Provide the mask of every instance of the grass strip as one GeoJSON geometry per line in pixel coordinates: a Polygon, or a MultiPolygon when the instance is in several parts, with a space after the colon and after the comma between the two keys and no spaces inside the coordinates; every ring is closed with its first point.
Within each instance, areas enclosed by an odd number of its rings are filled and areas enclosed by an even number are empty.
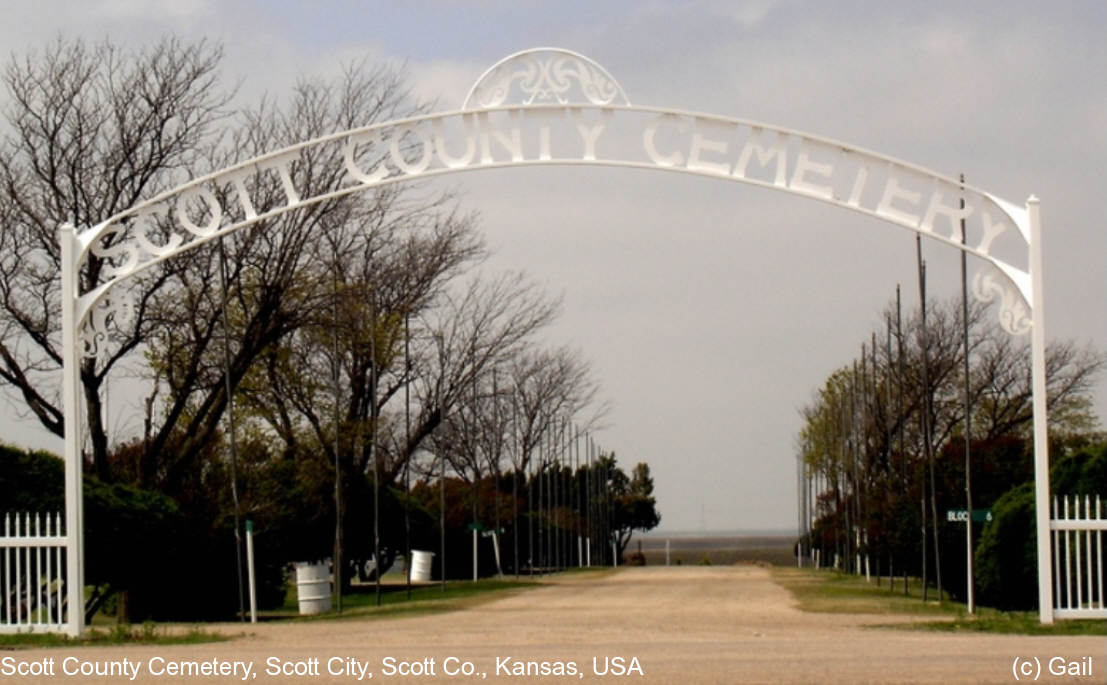
{"type": "MultiPolygon", "coordinates": [[[[305,617],[299,616],[295,587],[291,587],[281,609],[264,613],[264,619],[327,620],[354,618],[409,616],[462,610],[504,597],[547,585],[546,579],[553,576],[522,576],[517,579],[511,577],[482,579],[477,581],[448,581],[444,591],[439,583],[413,585],[410,600],[407,596],[406,587],[402,581],[387,582],[382,586],[381,605],[377,606],[375,586],[371,584],[358,585],[342,595],[343,610],[341,614],[334,610],[305,617]]],[[[602,568],[568,570],[555,575],[563,577],[577,577],[602,574],[610,570],[602,568]]]]}
{"type": "MultiPolygon", "coordinates": [[[[463,610],[507,596],[548,585],[543,576],[523,577],[517,580],[510,578],[447,582],[445,592],[438,583],[413,586],[410,600],[403,583],[389,583],[382,588],[381,606],[377,605],[374,585],[362,585],[343,595],[343,612],[331,611],[310,616],[299,616],[294,586],[290,589],[283,608],[259,613],[259,619],[266,621],[290,620],[297,621],[380,618],[423,615],[463,610]]],[[[148,622],[138,626],[123,624],[102,628],[90,628],[81,636],[76,638],[56,633],[34,632],[0,635],[0,649],[37,648],[135,644],[146,645],[166,645],[195,644],[229,640],[237,636],[207,631],[198,625],[183,631],[177,625],[148,622]]],[[[593,569],[571,569],[564,574],[574,577],[598,576],[610,573],[611,569],[597,567],[593,569]]]]}
{"type": "Polygon", "coordinates": [[[167,626],[159,626],[150,621],[139,626],[121,624],[104,629],[98,628],[91,628],[78,637],[55,633],[39,632],[31,632],[0,635],[0,649],[63,647],[92,646],[115,646],[127,644],[154,645],[181,645],[217,642],[228,640],[230,636],[204,630],[197,625],[185,631],[175,630],[167,626]]]}
{"type": "Polygon", "coordinates": [[[915,622],[899,626],[922,630],[949,632],[974,632],[1004,634],[1067,636],[1073,635],[1090,636],[1107,636],[1107,621],[1082,619],[1076,620],[1060,620],[1048,625],[1041,624],[1037,612],[1002,612],[988,608],[978,608],[975,616],[966,614],[949,621],[915,622]]]}
{"type": "Polygon", "coordinates": [[[377,606],[375,589],[371,586],[362,586],[342,595],[343,609],[341,614],[334,610],[310,616],[299,616],[294,593],[281,612],[275,612],[273,617],[301,620],[326,620],[375,617],[410,616],[460,610],[544,585],[540,581],[487,579],[475,582],[467,581],[448,582],[444,591],[439,584],[413,587],[409,601],[405,586],[389,586],[386,592],[382,587],[381,604],[377,606]]]}
{"type": "Polygon", "coordinates": [[[896,580],[890,589],[886,578],[869,583],[862,577],[826,570],[774,567],[772,573],[774,581],[792,594],[801,610],[819,613],[841,613],[917,617],[918,621],[900,622],[872,627],[953,632],[972,632],[1032,635],[1107,635],[1107,620],[1062,620],[1046,626],[1040,623],[1037,612],[1000,611],[989,607],[976,607],[976,614],[969,614],[966,605],[947,597],[939,604],[934,590],[930,589],[928,602],[922,602],[922,588],[917,579],[910,579],[905,595],[902,579],[896,580]]]}

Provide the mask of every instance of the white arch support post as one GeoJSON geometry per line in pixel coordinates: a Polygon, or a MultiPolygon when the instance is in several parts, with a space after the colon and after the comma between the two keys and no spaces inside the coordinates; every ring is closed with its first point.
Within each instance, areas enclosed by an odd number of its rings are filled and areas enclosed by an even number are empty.
{"type": "Polygon", "coordinates": [[[79,325],[78,313],[80,294],[78,288],[80,243],[72,224],[63,224],[58,231],[61,248],[61,270],[63,383],[62,387],[64,427],[66,563],[66,633],[79,636],[84,630],[84,582],[83,469],[80,408],[82,397],[80,382],[81,352],[77,335],[79,325]]]}
{"type": "Polygon", "coordinates": [[[1033,319],[1031,331],[1032,377],[1032,405],[1034,448],[1035,496],[1039,605],[1040,622],[1044,624],[1052,623],[1054,619],[1054,605],[1051,558],[1050,490],[1049,473],[1046,366],[1045,361],[1043,263],[1040,213],[1040,203],[1037,197],[1031,196],[1027,202],[1030,231],[1030,272],[1032,281],[1032,313],[1033,319]]]}
{"type": "MultiPolygon", "coordinates": [[[[786,128],[724,116],[631,104],[622,88],[604,68],[580,54],[555,48],[541,48],[513,54],[486,71],[472,87],[461,109],[380,123],[306,141],[195,179],[81,231],[61,228],[65,434],[67,481],[67,524],[70,537],[70,608],[83,605],[82,574],[80,367],[82,357],[95,357],[133,323],[134,309],[121,282],[174,256],[279,214],[380,186],[464,171],[518,166],[591,165],[677,172],[753,185],[806,197],[882,220],[973,255],[984,263],[973,279],[973,294],[982,301],[997,303],[1000,322],[1013,335],[1031,332],[1040,615],[1043,624],[1053,621],[1048,500],[1048,455],[1040,220],[1036,197],[1021,207],[936,172],[854,146],[786,128]],[[317,161],[344,170],[344,180],[328,188],[306,187],[301,167],[307,149],[317,161]],[[284,201],[262,206],[250,191],[256,180],[267,177],[284,187],[284,201]],[[98,281],[82,285],[78,275],[89,259],[99,260],[98,281]],[[961,220],[965,220],[967,241],[962,243],[961,220]]],[[[82,630],[80,611],[70,611],[72,632],[82,630]]]]}

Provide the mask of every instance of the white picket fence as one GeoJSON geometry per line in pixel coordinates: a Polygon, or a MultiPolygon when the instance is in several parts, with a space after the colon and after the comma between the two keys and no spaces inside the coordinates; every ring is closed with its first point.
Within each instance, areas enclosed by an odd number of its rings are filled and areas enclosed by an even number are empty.
{"type": "Polygon", "coordinates": [[[65,583],[68,539],[62,530],[62,517],[57,514],[22,514],[5,514],[0,539],[0,633],[65,631],[68,619],[65,583]]]}
{"type": "Polygon", "coordinates": [[[1060,619],[1085,618],[1107,618],[1107,605],[1105,601],[1105,587],[1104,544],[1107,540],[1107,509],[1099,496],[1054,497],[1051,523],[1054,570],[1054,617],[1060,619]]]}

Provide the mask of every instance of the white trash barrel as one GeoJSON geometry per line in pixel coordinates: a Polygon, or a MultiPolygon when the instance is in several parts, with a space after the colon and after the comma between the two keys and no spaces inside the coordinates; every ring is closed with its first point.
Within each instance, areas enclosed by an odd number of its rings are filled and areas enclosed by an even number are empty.
{"type": "Polygon", "coordinates": [[[306,562],[297,562],[295,566],[296,570],[297,595],[300,615],[311,615],[325,612],[331,610],[331,595],[330,572],[326,563],[313,564],[306,562]]]}
{"type": "Polygon", "coordinates": [[[434,553],[428,551],[412,550],[411,579],[413,582],[426,581],[431,581],[431,576],[432,564],[434,553]]]}

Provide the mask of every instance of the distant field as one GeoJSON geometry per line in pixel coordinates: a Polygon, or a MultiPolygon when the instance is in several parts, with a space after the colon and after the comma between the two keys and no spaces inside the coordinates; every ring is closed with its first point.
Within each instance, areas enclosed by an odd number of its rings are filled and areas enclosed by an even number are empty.
{"type": "Polygon", "coordinates": [[[648,566],[666,565],[665,551],[667,539],[670,546],[670,564],[675,565],[692,565],[708,563],[712,565],[728,565],[738,563],[760,562],[775,565],[794,565],[795,559],[793,554],[794,536],[776,535],[675,534],[671,536],[657,535],[634,537],[626,550],[628,555],[641,550],[648,566]]]}

